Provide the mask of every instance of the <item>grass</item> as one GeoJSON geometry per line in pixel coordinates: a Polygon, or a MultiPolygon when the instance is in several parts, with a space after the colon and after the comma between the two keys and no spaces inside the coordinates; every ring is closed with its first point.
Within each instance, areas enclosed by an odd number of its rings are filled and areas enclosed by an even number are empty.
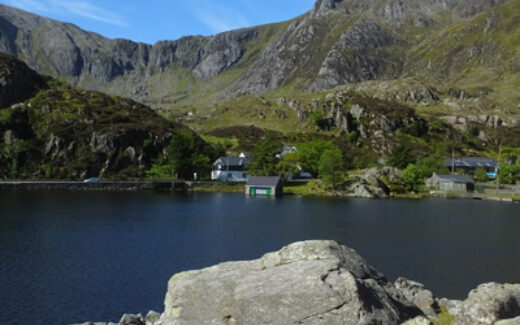
{"type": "Polygon", "coordinates": [[[441,305],[441,310],[439,314],[437,315],[437,319],[435,320],[433,320],[433,324],[436,325],[452,325],[454,320],[454,317],[450,314],[449,313],[446,307],[442,306],[441,305]]]}
{"type": "Polygon", "coordinates": [[[310,183],[299,184],[289,185],[285,185],[284,188],[284,194],[303,195],[303,196],[312,195],[316,195],[316,191],[313,191],[313,187],[310,183]]]}
{"type": "Polygon", "coordinates": [[[227,149],[235,149],[237,148],[239,144],[239,140],[237,138],[221,137],[214,136],[206,134],[201,135],[201,136],[204,140],[210,144],[215,145],[219,144],[220,145],[227,149]]]}
{"type": "Polygon", "coordinates": [[[244,183],[216,182],[211,182],[207,183],[199,183],[194,185],[193,190],[197,192],[217,192],[232,193],[236,193],[245,192],[245,187],[244,183]]]}
{"type": "Polygon", "coordinates": [[[286,105],[279,105],[274,101],[262,99],[256,96],[243,96],[233,99],[227,100],[218,104],[210,114],[210,118],[207,120],[188,122],[188,124],[198,131],[205,131],[235,125],[253,125],[260,128],[271,130],[277,130],[286,133],[295,132],[303,130],[302,123],[297,117],[295,112],[286,105]]]}

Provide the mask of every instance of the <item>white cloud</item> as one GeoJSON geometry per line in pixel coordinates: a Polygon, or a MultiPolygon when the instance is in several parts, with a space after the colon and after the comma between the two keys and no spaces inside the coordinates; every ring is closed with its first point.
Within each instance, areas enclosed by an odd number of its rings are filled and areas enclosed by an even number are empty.
{"type": "Polygon", "coordinates": [[[92,4],[87,1],[53,0],[7,0],[8,4],[21,9],[33,12],[47,14],[51,13],[59,16],[66,17],[70,14],[98,21],[105,23],[124,27],[127,25],[120,15],[92,4]]]}
{"type": "Polygon", "coordinates": [[[126,26],[126,24],[119,15],[104,9],[91,4],[85,1],[73,1],[51,0],[51,4],[61,9],[64,9],[73,14],[102,22],[120,26],[126,26]]]}
{"type": "Polygon", "coordinates": [[[216,33],[222,32],[234,29],[250,26],[250,24],[246,18],[233,8],[216,4],[211,1],[204,0],[202,1],[195,1],[196,7],[192,7],[192,13],[198,20],[216,33]]]}
{"type": "Polygon", "coordinates": [[[11,6],[16,7],[20,9],[32,12],[49,12],[48,10],[48,6],[45,5],[42,1],[34,0],[7,0],[6,3],[11,6]]]}

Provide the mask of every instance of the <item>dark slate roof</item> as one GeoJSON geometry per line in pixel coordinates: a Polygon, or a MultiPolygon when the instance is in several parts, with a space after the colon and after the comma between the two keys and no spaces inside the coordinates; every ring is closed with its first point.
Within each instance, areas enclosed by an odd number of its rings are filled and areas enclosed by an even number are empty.
{"type": "Polygon", "coordinates": [[[213,165],[215,165],[219,163],[220,161],[224,166],[237,167],[241,167],[247,164],[247,158],[237,157],[221,157],[215,161],[213,165]]]}
{"type": "Polygon", "coordinates": [[[247,184],[249,186],[267,186],[271,187],[279,185],[278,184],[281,180],[281,178],[276,176],[275,177],[261,176],[249,176],[247,184]]]}
{"type": "Polygon", "coordinates": [[[474,182],[471,177],[470,177],[466,175],[438,175],[438,176],[441,180],[445,182],[460,183],[474,183],[474,182]]]}
{"type": "MultiPolygon", "coordinates": [[[[475,168],[479,167],[490,168],[494,168],[497,166],[497,162],[493,159],[484,157],[462,157],[464,158],[459,158],[455,159],[455,167],[464,167],[475,168]]],[[[452,159],[447,159],[445,162],[445,166],[450,167],[452,166],[452,159]]]]}

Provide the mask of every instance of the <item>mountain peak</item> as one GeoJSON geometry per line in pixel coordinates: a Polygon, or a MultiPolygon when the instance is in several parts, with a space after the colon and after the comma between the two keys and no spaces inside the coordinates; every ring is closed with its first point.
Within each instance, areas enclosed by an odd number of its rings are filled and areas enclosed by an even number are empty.
{"type": "Polygon", "coordinates": [[[337,4],[342,2],[344,0],[317,0],[314,6],[313,11],[315,14],[320,15],[326,14],[328,12],[334,9],[335,9],[337,4]]]}

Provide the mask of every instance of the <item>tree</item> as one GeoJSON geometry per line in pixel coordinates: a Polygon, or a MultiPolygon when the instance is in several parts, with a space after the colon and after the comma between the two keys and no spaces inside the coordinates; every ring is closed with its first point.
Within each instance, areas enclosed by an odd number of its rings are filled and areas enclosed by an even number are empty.
{"type": "Polygon", "coordinates": [[[249,174],[254,175],[269,176],[273,176],[279,174],[276,165],[277,161],[276,154],[280,152],[282,147],[281,141],[272,134],[268,134],[265,138],[260,141],[253,152],[251,161],[248,166],[249,174]]]}
{"type": "Polygon", "coordinates": [[[178,178],[190,178],[192,170],[192,156],[196,153],[195,140],[192,132],[188,129],[184,129],[179,131],[173,136],[168,149],[168,158],[170,163],[178,178]]]}
{"type": "Polygon", "coordinates": [[[290,153],[286,155],[277,163],[276,168],[281,176],[288,177],[291,175],[295,175],[299,173],[300,171],[297,155],[294,153],[290,153]]]}
{"type": "Polygon", "coordinates": [[[338,147],[332,149],[328,149],[323,152],[320,158],[319,164],[318,168],[320,177],[326,185],[331,185],[334,190],[336,185],[340,183],[344,176],[343,171],[344,166],[342,154],[338,147]]]}
{"type": "Polygon", "coordinates": [[[440,174],[445,174],[449,172],[448,168],[444,164],[443,159],[433,156],[428,156],[418,161],[417,166],[420,170],[424,179],[430,177],[435,173],[440,174]]]}
{"type": "Polygon", "coordinates": [[[421,184],[423,180],[423,175],[421,171],[417,166],[413,164],[409,164],[403,171],[402,175],[402,179],[405,184],[406,185],[413,191],[416,189],[417,185],[421,184]]]}
{"type": "Polygon", "coordinates": [[[498,176],[500,180],[500,183],[505,184],[516,184],[517,176],[518,173],[520,173],[520,164],[513,165],[504,163],[500,165],[498,176]]]}
{"type": "Polygon", "coordinates": [[[403,169],[407,167],[408,165],[416,162],[416,158],[413,154],[413,151],[411,147],[405,140],[393,149],[390,157],[389,158],[388,162],[391,166],[403,169]]]}
{"type": "Polygon", "coordinates": [[[197,172],[199,178],[203,177],[205,175],[209,175],[211,167],[211,163],[210,158],[206,155],[199,153],[194,153],[191,158],[191,169],[192,173],[197,172]]]}
{"type": "Polygon", "coordinates": [[[211,168],[211,160],[217,155],[221,154],[223,148],[214,148],[206,144],[191,131],[188,129],[181,129],[172,138],[168,147],[166,156],[163,155],[157,158],[150,170],[146,172],[147,176],[151,178],[162,179],[169,178],[173,176],[185,179],[191,179],[194,172],[198,173],[199,177],[203,178],[208,175],[211,168]]]}
{"type": "Polygon", "coordinates": [[[322,154],[327,150],[333,150],[338,148],[333,143],[329,141],[319,140],[314,140],[309,142],[303,143],[298,146],[297,156],[303,170],[312,174],[316,177],[319,173],[319,164],[322,154]]]}

